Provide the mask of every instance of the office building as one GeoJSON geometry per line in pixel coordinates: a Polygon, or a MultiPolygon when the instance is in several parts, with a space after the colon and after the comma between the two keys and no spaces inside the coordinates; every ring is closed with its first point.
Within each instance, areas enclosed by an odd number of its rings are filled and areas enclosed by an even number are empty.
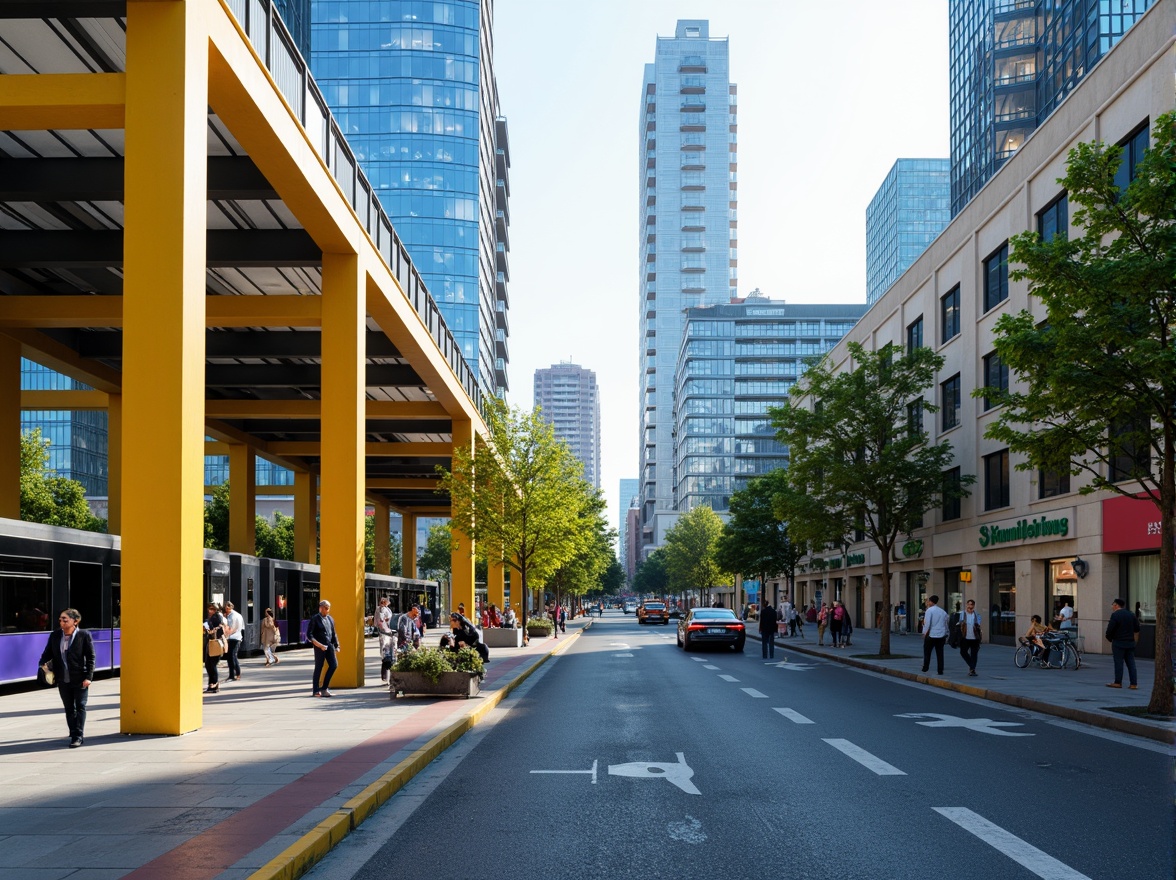
{"type": "Polygon", "coordinates": [[[639,353],[640,375],[639,447],[641,498],[642,558],[662,542],[665,530],[674,523],[673,402],[674,372],[682,337],[684,308],[727,303],[737,290],[737,153],[736,86],[730,81],[728,38],[711,38],[707,20],[679,20],[673,37],[657,37],[654,62],[645,65],[639,119],[640,260],[639,295],[639,353]]]}
{"type": "MultiPolygon", "coordinates": [[[[21,412],[21,433],[40,428],[43,440],[49,441],[47,467],[59,476],[75,480],[82,484],[88,497],[102,497],[108,495],[108,418],[105,410],[47,411],[27,410],[21,412]]],[[[32,361],[21,358],[21,391],[65,391],[90,390],[88,386],[32,361]]]]}
{"type": "Polygon", "coordinates": [[[630,508],[639,508],[640,481],[635,478],[622,478],[619,482],[619,489],[617,519],[618,547],[618,560],[626,574],[630,578],[630,561],[635,559],[634,547],[629,538],[629,514],[630,508]]]}
{"type": "Polygon", "coordinates": [[[949,9],[951,212],[954,217],[1096,64],[1155,0],[951,0],[949,9]]]}
{"type": "MultiPolygon", "coordinates": [[[[924,397],[940,406],[923,420],[930,443],[950,442],[955,459],[944,480],[975,474],[970,496],[925,513],[924,524],[905,539],[890,567],[891,584],[882,584],[879,551],[867,540],[805,559],[796,578],[796,600],[845,601],[854,620],[871,626],[884,600],[918,610],[928,594],[937,594],[948,611],[971,598],[985,614],[984,640],[1013,646],[1035,613],[1049,622],[1067,599],[1077,614],[1087,651],[1110,652],[1102,635],[1112,599],[1123,596],[1142,624],[1138,654],[1152,657],[1157,636],[1167,637],[1163,624],[1157,631],[1155,593],[1159,575],[1160,526],[1156,506],[1106,490],[1085,494],[1087,475],[1019,469],[1025,459],[985,433],[997,414],[992,401],[972,394],[978,388],[1004,385],[1023,394],[1028,387],[1000,363],[994,351],[995,324],[1004,316],[1041,308],[1024,281],[1009,279],[1008,242],[1028,230],[1047,236],[1070,230],[1074,216],[1058,180],[1065,175],[1068,153],[1079,144],[1097,141],[1124,146],[1120,182],[1130,181],[1158,117],[1173,110],[1173,63],[1176,52],[1176,2],[1163,0],[1117,43],[977,195],[828,355],[829,364],[850,366],[848,341],[876,350],[887,344],[931,346],[945,361],[924,397]]],[[[900,625],[917,632],[918,617],[911,613],[900,625]]],[[[1118,485],[1130,496],[1138,484],[1125,480],[1118,485]]]]}
{"type": "Polygon", "coordinates": [[[500,115],[494,70],[492,0],[318,0],[312,4],[312,69],[327,101],[484,392],[501,396],[508,389],[508,237],[509,151],[506,120],[500,115]]]}
{"type": "Polygon", "coordinates": [[[295,46],[304,59],[310,59],[311,23],[311,0],[273,0],[272,8],[278,13],[294,42],[295,46]]]}
{"type": "Polygon", "coordinates": [[[685,312],[686,328],[676,369],[674,466],[676,475],[675,510],[682,514],[702,504],[723,515],[728,511],[731,494],[746,487],[747,481],[787,465],[788,449],[777,441],[768,410],[786,405],[791,388],[805,368],[807,358],[822,355],[836,344],[867,310],[863,304],[791,305],[759,295],[758,291],[744,300],[722,305],[690,308],[685,312]]]}
{"type": "Polygon", "coordinates": [[[897,159],[866,209],[866,241],[867,305],[875,302],[914,261],[950,220],[950,159],[897,159]]]}
{"type": "Polygon", "coordinates": [[[572,453],[583,464],[583,478],[596,489],[600,488],[601,464],[600,401],[595,372],[567,362],[536,370],[534,377],[534,403],[543,418],[553,426],[555,437],[566,444],[572,453]]]}

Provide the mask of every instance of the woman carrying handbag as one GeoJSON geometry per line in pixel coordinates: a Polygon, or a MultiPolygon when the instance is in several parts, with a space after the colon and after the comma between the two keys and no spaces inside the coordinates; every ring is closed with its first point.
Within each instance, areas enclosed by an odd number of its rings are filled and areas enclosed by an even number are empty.
{"type": "Polygon", "coordinates": [[[218,664],[222,655],[227,653],[224,635],[225,620],[218,605],[211,602],[208,606],[208,616],[203,625],[205,634],[204,645],[204,663],[209,683],[204,693],[218,693],[219,686],[218,664]]]}

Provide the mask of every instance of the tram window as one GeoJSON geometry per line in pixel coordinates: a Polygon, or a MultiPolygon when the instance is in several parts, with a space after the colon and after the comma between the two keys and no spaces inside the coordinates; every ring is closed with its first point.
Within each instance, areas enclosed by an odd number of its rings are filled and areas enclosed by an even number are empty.
{"type": "Polygon", "coordinates": [[[109,625],[102,618],[102,565],[98,563],[90,563],[69,561],[68,605],[80,611],[82,625],[87,628],[99,628],[109,625]]]}
{"type": "Polygon", "coordinates": [[[318,582],[304,581],[302,592],[303,597],[302,608],[302,614],[303,618],[308,619],[314,615],[318,609],[318,604],[320,597],[320,586],[318,582]]]}
{"type": "Polygon", "coordinates": [[[254,578],[250,577],[246,579],[246,621],[250,623],[256,622],[254,607],[254,587],[255,585],[254,578]]]}
{"type": "Polygon", "coordinates": [[[48,630],[53,616],[51,602],[52,564],[49,560],[39,560],[14,557],[0,557],[0,632],[35,632],[48,630]]]}
{"type": "Polygon", "coordinates": [[[121,622],[121,565],[111,565],[111,627],[116,628],[120,628],[121,622]]]}

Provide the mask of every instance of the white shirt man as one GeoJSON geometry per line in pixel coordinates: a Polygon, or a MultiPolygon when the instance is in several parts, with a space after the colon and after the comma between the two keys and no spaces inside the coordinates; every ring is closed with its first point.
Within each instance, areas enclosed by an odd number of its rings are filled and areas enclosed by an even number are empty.
{"type": "MultiPolygon", "coordinates": [[[[374,616],[374,625],[377,631],[379,650],[381,657],[388,653],[394,653],[394,646],[395,634],[391,627],[392,615],[389,598],[385,597],[380,597],[374,616]]],[[[381,680],[386,682],[388,673],[382,667],[381,680]]]]}
{"type": "Polygon", "coordinates": [[[1059,629],[1069,629],[1075,627],[1074,618],[1075,611],[1071,606],[1069,600],[1065,600],[1063,607],[1058,612],[1055,618],[1059,623],[1059,629]]]}

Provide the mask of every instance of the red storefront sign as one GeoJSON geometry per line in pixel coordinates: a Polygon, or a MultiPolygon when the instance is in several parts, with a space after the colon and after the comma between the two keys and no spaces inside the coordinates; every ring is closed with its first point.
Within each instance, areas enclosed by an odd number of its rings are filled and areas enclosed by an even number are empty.
{"type": "Polygon", "coordinates": [[[1158,506],[1144,495],[1132,498],[1121,496],[1102,500],[1103,536],[1103,552],[1110,553],[1128,552],[1160,548],[1161,519],[1158,506]]]}

